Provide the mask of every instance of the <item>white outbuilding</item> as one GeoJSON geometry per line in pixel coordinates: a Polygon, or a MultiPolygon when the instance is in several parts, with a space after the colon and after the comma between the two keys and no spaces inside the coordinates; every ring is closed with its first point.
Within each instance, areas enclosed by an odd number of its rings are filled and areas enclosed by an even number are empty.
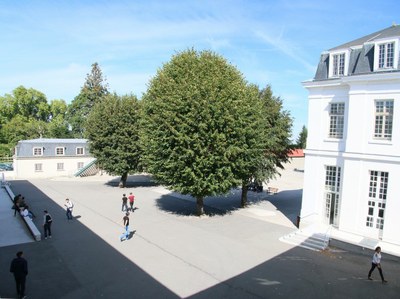
{"type": "Polygon", "coordinates": [[[13,164],[14,168],[14,178],[46,178],[64,176],[72,176],[96,159],[90,155],[87,139],[53,139],[41,138],[39,139],[25,140],[19,141],[15,149],[13,164]]]}

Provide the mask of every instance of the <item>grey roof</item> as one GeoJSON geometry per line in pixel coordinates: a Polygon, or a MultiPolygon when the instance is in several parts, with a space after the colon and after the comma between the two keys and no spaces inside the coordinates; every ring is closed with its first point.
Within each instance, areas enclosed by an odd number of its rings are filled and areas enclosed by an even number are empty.
{"type": "Polygon", "coordinates": [[[48,144],[53,143],[86,143],[89,141],[86,139],[76,139],[72,138],[68,139],[48,138],[37,138],[39,139],[22,140],[18,142],[21,143],[41,143],[39,144],[46,143],[48,144]]]}
{"type": "MultiPolygon", "coordinates": [[[[387,38],[400,38],[400,25],[392,25],[392,26],[382,30],[352,41],[333,48],[326,52],[322,52],[320,59],[314,79],[316,81],[329,79],[329,52],[340,50],[349,50],[349,66],[347,76],[351,76],[372,73],[374,70],[374,42],[387,38]]],[[[397,69],[392,69],[384,70],[387,72],[400,72],[400,60],[399,58],[397,69]]],[[[395,54],[399,56],[399,53],[395,54]]]]}
{"type": "Polygon", "coordinates": [[[376,32],[357,39],[346,43],[328,50],[329,51],[333,51],[341,49],[346,49],[351,47],[360,46],[367,42],[373,42],[382,39],[390,37],[396,37],[400,36],[400,25],[392,25],[392,26],[376,32]]]}
{"type": "Polygon", "coordinates": [[[33,157],[33,149],[39,147],[43,148],[42,155],[36,157],[58,157],[77,156],[76,153],[77,148],[84,148],[84,155],[79,155],[85,157],[90,156],[90,151],[87,139],[56,139],[41,138],[37,139],[27,140],[18,141],[16,148],[16,157],[33,157]],[[56,149],[61,147],[65,148],[64,149],[64,155],[60,156],[56,156],[56,149]]]}

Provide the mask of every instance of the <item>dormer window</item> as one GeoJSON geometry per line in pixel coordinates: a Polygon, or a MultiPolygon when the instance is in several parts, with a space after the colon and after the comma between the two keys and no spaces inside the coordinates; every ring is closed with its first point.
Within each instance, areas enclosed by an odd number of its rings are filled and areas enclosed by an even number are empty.
{"type": "Polygon", "coordinates": [[[42,156],[43,154],[43,148],[41,147],[34,147],[33,150],[33,156],[42,156]]]}
{"type": "Polygon", "coordinates": [[[374,64],[374,71],[397,69],[398,59],[398,40],[390,40],[388,41],[375,43],[374,64]]]}
{"type": "Polygon", "coordinates": [[[379,45],[379,58],[378,67],[381,68],[393,68],[394,64],[394,42],[390,43],[382,44],[379,45]]]}
{"type": "Polygon", "coordinates": [[[57,156],[64,155],[65,151],[64,152],[64,147],[56,147],[56,154],[57,156]]]}
{"type": "Polygon", "coordinates": [[[330,54],[329,65],[329,77],[338,78],[336,77],[341,77],[347,75],[347,71],[348,65],[347,67],[348,62],[346,60],[346,52],[341,51],[343,52],[335,52],[330,54]]]}
{"type": "Polygon", "coordinates": [[[345,54],[343,53],[339,54],[337,54],[333,55],[333,64],[332,75],[336,77],[340,76],[344,76],[344,72],[345,54]]]}

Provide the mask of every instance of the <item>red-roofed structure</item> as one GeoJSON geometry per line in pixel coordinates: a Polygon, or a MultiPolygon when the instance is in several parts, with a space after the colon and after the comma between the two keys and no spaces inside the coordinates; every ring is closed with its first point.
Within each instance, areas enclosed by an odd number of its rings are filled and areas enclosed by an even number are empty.
{"type": "Polygon", "coordinates": [[[288,155],[291,158],[295,158],[304,157],[304,154],[303,149],[294,149],[290,151],[288,155]]]}

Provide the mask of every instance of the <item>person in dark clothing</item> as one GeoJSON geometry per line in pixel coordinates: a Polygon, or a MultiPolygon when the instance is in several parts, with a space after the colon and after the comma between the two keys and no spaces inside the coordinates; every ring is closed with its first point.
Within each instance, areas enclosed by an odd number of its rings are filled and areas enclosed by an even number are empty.
{"type": "Polygon", "coordinates": [[[15,196],[13,201],[14,217],[15,217],[18,211],[19,214],[20,207],[20,203],[22,196],[23,195],[19,194],[15,196]]]}
{"type": "Polygon", "coordinates": [[[122,211],[128,211],[128,207],[127,203],[128,199],[126,196],[126,194],[123,194],[122,201],[122,211]]]}
{"type": "Polygon", "coordinates": [[[12,272],[14,276],[16,283],[16,287],[17,293],[19,298],[25,298],[25,287],[26,277],[28,274],[28,264],[26,260],[22,257],[24,252],[20,251],[16,253],[17,257],[12,260],[10,267],[10,272],[12,272]]]}
{"type": "Polygon", "coordinates": [[[52,217],[51,216],[46,209],[44,212],[43,223],[44,231],[44,235],[46,240],[48,235],[50,239],[52,237],[51,232],[52,217]]]}

